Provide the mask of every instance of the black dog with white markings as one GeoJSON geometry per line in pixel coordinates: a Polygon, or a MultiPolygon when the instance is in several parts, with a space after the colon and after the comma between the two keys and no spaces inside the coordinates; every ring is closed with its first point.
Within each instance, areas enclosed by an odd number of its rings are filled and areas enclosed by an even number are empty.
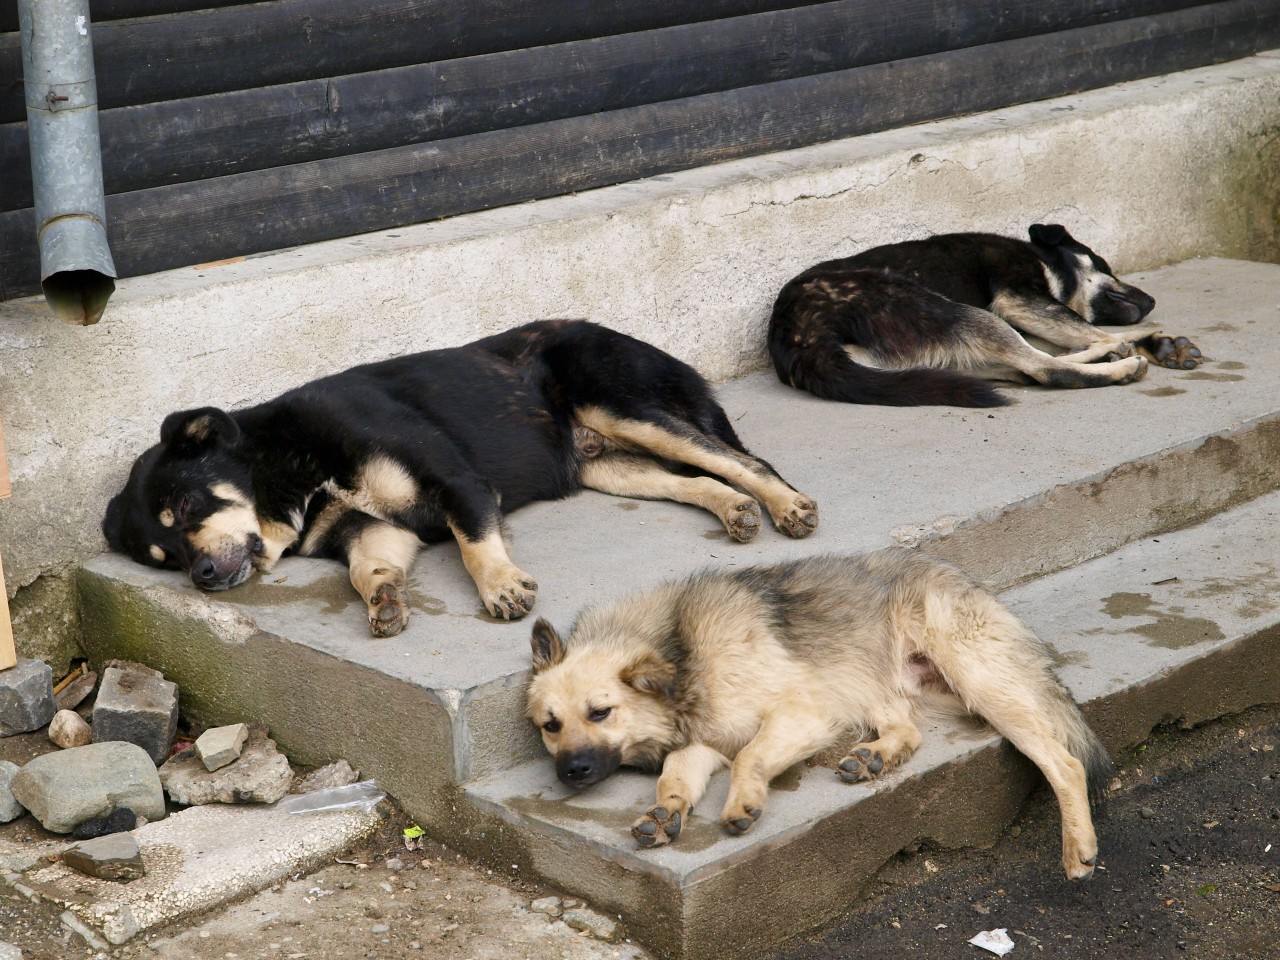
{"type": "Polygon", "coordinates": [[[290,552],[345,561],[353,585],[367,602],[371,629],[376,636],[394,636],[408,624],[406,576],[421,545],[454,537],[487,611],[504,619],[520,618],[532,608],[538,585],[510,561],[501,534],[502,515],[532,501],[562,498],[586,487],[617,495],[691,503],[715,512],[735,540],[749,540],[760,530],[760,500],[783,533],[802,538],[818,525],[816,503],[790,487],[767,463],[748,454],[705,381],[692,368],[649,344],[585,321],[542,321],[462,346],[368,364],[308,383],[264,404],[230,413],[212,407],[173,413],[161,425],[161,442],[137,458],[125,487],[109,504],[103,527],[109,546],[147,565],[188,571],[195,585],[208,591],[234,587],[290,552]]]}
{"type": "Polygon", "coordinates": [[[1199,364],[1200,351],[1186,339],[1145,331],[1137,338],[1124,338],[1099,329],[1093,324],[1134,325],[1154,309],[1153,297],[1115,277],[1108,263],[1058,225],[1032,225],[1028,241],[982,233],[949,234],[873,248],[853,256],[816,265],[787,283],[775,302],[768,334],[769,351],[780,380],[823,398],[855,404],[995,406],[1009,402],[980,377],[1038,383],[1056,387],[1089,387],[1132,382],[1145,376],[1148,358],[1165,366],[1190,370],[1199,364]],[[1068,351],[1058,357],[1032,346],[1018,331],[1068,351]]]}

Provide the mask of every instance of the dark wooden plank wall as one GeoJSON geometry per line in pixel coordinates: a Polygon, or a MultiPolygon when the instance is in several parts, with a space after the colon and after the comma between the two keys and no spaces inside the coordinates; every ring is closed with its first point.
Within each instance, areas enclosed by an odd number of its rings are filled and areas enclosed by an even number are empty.
{"type": "MultiPolygon", "coordinates": [[[[842,0],[820,3],[774,0],[511,0],[295,0],[190,9],[196,0],[98,0],[93,9],[109,231],[118,268],[124,276],[403,225],[733,158],[1071,92],[1235,58],[1280,44],[1279,0],[1227,0],[1207,4],[1176,0],[842,0]]],[[[34,291],[37,269],[16,32],[0,36],[0,299],[34,291]]]]}

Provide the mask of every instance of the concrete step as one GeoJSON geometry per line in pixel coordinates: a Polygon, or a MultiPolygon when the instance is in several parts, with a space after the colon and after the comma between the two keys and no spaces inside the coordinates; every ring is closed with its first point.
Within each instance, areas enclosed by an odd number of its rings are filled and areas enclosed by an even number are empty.
{"type": "MultiPolygon", "coordinates": [[[[745,442],[821,503],[822,527],[803,543],[765,529],[753,544],[732,544],[712,516],[693,508],[583,494],[566,502],[528,506],[508,519],[513,558],[542,584],[536,612],[565,627],[583,602],[616,595],[709,565],[743,565],[831,550],[868,549],[890,542],[919,543],[1001,587],[1019,583],[1197,521],[1280,486],[1280,400],[1271,371],[1280,365],[1275,338],[1280,266],[1200,259],[1132,277],[1159,301],[1153,320],[1167,330],[1192,336],[1211,359],[1195,372],[1154,369],[1137,385],[1076,392],[1015,388],[1016,405],[993,411],[856,407],[818,401],[760,374],[722,385],[718,393],[745,442]]],[[[204,724],[260,719],[295,760],[317,764],[343,756],[380,782],[432,833],[475,853],[529,866],[536,846],[540,868],[560,882],[582,864],[577,846],[561,871],[547,861],[545,835],[503,828],[504,818],[476,812],[464,800],[463,785],[497,776],[538,758],[542,748],[521,713],[528,658],[528,624],[496,624],[483,614],[454,547],[443,545],[425,552],[414,571],[414,620],[400,638],[369,640],[362,605],[335,564],[288,559],[269,577],[216,596],[201,594],[179,575],[148,570],[107,554],[88,563],[78,575],[85,645],[95,657],[122,656],[147,662],[181,685],[183,711],[204,724]]],[[[661,884],[665,915],[686,917],[674,888],[661,884]]],[[[674,922],[681,943],[686,929],[713,929],[692,915],[674,922]]],[[[659,940],[666,921],[636,921],[659,940]]],[[[620,889],[642,875],[618,868],[620,889]]],[[[869,844],[864,856],[879,863],[881,846],[869,844]]]]}
{"type": "MultiPolygon", "coordinates": [[[[1037,778],[1028,762],[991,734],[945,722],[926,728],[923,747],[906,765],[873,785],[847,786],[828,768],[799,766],[777,779],[763,818],[746,837],[730,837],[719,828],[718,815],[728,793],[728,771],[715,775],[707,795],[672,847],[639,850],[627,828],[653,801],[654,777],[624,773],[580,794],[559,784],[547,757],[468,785],[465,797],[522,838],[521,847],[536,872],[621,916],[635,935],[665,955],[705,958],[757,953],[792,933],[815,925],[855,900],[865,883],[896,852],[927,838],[949,847],[991,843],[1009,822],[1037,778]]],[[[1280,494],[1271,493],[1191,528],[1134,543],[1113,553],[1007,591],[1003,597],[1055,650],[1061,676],[1107,743],[1117,752],[1139,742],[1159,722],[1193,723],[1280,698],[1280,494]]],[[[1102,868],[1106,868],[1106,819],[1099,823],[1102,868]]],[[[1061,874],[1057,858],[1042,864],[1048,875],[1061,874]]]]}

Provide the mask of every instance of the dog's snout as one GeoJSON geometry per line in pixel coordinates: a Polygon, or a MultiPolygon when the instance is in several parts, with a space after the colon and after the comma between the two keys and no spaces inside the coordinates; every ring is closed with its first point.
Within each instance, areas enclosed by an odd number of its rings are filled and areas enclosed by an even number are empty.
{"type": "Polygon", "coordinates": [[[257,556],[261,556],[264,551],[264,544],[262,538],[257,534],[250,534],[248,541],[248,545],[250,552],[257,556]]]}
{"type": "Polygon", "coordinates": [[[573,783],[589,782],[594,771],[592,761],[585,757],[577,757],[564,765],[562,773],[563,780],[573,783]]]}
{"type": "Polygon", "coordinates": [[[218,573],[217,566],[209,556],[201,556],[192,565],[190,573],[191,578],[197,586],[206,587],[213,585],[218,579],[218,573]]]}
{"type": "Polygon", "coordinates": [[[592,747],[565,752],[558,755],[556,761],[556,770],[558,778],[564,783],[577,789],[582,789],[604,780],[617,770],[622,757],[618,751],[605,747],[592,747]]]}

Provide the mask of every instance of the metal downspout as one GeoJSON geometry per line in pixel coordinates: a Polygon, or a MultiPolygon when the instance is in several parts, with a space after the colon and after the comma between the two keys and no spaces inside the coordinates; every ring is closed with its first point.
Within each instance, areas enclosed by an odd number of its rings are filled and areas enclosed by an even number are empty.
{"type": "Polygon", "coordinates": [[[33,180],[37,238],[40,253],[42,290],[53,313],[64,321],[84,325],[97,323],[115,286],[116,272],[106,238],[104,193],[88,0],[18,0],[26,108],[33,180]]]}

